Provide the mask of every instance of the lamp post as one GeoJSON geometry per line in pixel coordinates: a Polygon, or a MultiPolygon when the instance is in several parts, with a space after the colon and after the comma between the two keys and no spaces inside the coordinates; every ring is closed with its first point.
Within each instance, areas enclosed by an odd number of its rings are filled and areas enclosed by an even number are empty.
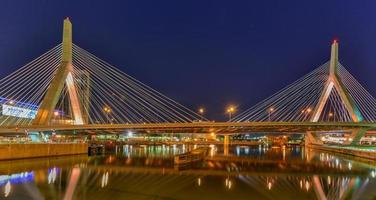
{"type": "Polygon", "coordinates": [[[205,110],[205,109],[201,107],[200,109],[199,107],[199,112],[201,117],[201,121],[203,121],[204,115],[203,117],[205,110]]]}
{"type": "Polygon", "coordinates": [[[309,114],[311,113],[312,109],[310,107],[308,108],[304,111],[305,115],[305,117],[304,121],[306,121],[309,114]]]}
{"type": "Polygon", "coordinates": [[[107,106],[106,105],[103,109],[103,110],[106,115],[107,121],[112,124],[110,121],[109,116],[110,112],[111,114],[111,109],[107,106]]]}
{"type": "Polygon", "coordinates": [[[54,111],[54,115],[55,123],[58,123],[59,119],[59,115],[60,115],[59,111],[54,111]]]}
{"type": "Polygon", "coordinates": [[[229,106],[227,110],[227,112],[229,115],[229,121],[231,121],[232,117],[232,115],[235,111],[235,107],[233,106],[229,106]]]}
{"type": "Polygon", "coordinates": [[[271,120],[271,115],[274,110],[274,108],[272,107],[270,108],[269,108],[267,112],[268,112],[268,118],[270,122],[271,120]]]}

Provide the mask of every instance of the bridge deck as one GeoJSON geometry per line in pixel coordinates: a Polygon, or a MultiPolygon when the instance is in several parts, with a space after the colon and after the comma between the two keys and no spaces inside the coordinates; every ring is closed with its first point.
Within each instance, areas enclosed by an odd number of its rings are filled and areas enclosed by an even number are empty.
{"type": "Polygon", "coordinates": [[[358,129],[376,130],[376,123],[360,122],[193,122],[191,123],[149,123],[127,124],[98,124],[76,125],[58,125],[48,126],[38,125],[16,126],[6,126],[0,127],[0,133],[8,133],[17,134],[36,131],[78,131],[87,132],[106,131],[115,133],[130,130],[140,133],[210,133],[214,132],[218,134],[249,133],[276,132],[293,133],[311,131],[342,131],[358,129]]]}

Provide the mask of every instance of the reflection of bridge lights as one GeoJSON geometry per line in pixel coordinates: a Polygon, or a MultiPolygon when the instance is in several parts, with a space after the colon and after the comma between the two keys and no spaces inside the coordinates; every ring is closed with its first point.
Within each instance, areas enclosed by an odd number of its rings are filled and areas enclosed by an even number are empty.
{"type": "Polygon", "coordinates": [[[215,150],[215,145],[211,144],[210,146],[209,144],[210,150],[210,155],[212,158],[215,154],[216,148],[215,150]]]}
{"type": "Polygon", "coordinates": [[[329,175],[327,178],[328,185],[332,184],[331,183],[331,177],[329,175]]]}
{"type": "Polygon", "coordinates": [[[305,187],[307,191],[310,189],[310,184],[307,180],[305,183],[305,187]]]}
{"type": "Polygon", "coordinates": [[[56,179],[57,175],[57,170],[56,168],[52,168],[49,172],[48,177],[48,184],[54,183],[56,179]]]}
{"type": "Polygon", "coordinates": [[[228,178],[226,178],[225,182],[225,186],[229,189],[233,188],[232,187],[232,181],[228,178]]]}
{"type": "Polygon", "coordinates": [[[10,181],[8,181],[5,186],[4,189],[4,197],[8,197],[11,191],[11,186],[10,181]]]}
{"type": "Polygon", "coordinates": [[[201,178],[198,178],[197,182],[198,186],[201,186],[201,178]]]}
{"type": "Polygon", "coordinates": [[[102,175],[101,186],[102,188],[106,186],[107,186],[108,183],[109,173],[107,172],[102,175]]]}
{"type": "Polygon", "coordinates": [[[267,183],[267,186],[268,190],[271,190],[274,183],[274,179],[272,178],[267,177],[267,181],[266,179],[267,183]]]}
{"type": "Polygon", "coordinates": [[[350,161],[348,164],[348,169],[351,170],[352,169],[352,165],[350,161]]]}
{"type": "Polygon", "coordinates": [[[374,171],[371,171],[371,177],[374,178],[376,177],[376,170],[372,170],[374,171]]]}
{"type": "Polygon", "coordinates": [[[267,186],[270,191],[272,187],[272,182],[268,182],[267,186]]]}

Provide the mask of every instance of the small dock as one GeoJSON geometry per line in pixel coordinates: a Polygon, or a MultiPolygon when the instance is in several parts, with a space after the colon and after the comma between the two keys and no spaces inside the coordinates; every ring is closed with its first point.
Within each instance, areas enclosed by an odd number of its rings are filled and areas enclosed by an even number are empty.
{"type": "Polygon", "coordinates": [[[200,147],[198,148],[186,153],[180,154],[174,156],[174,162],[175,166],[184,166],[197,163],[203,161],[208,154],[208,153],[210,149],[209,147],[200,147]]]}

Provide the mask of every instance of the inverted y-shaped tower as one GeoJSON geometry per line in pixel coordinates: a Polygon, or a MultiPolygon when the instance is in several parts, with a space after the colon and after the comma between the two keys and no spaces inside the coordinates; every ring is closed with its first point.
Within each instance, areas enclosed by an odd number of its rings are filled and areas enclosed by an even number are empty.
{"type": "Polygon", "coordinates": [[[338,41],[334,40],[331,47],[331,56],[330,61],[329,76],[327,81],[322,92],[318,103],[315,107],[314,111],[311,118],[311,122],[317,122],[322,114],[324,107],[327,102],[330,95],[334,88],[336,89],[342,101],[354,122],[359,122],[363,120],[362,115],[353,99],[342,82],[338,74],[338,41]]]}
{"type": "Polygon", "coordinates": [[[62,60],[58,68],[42,101],[40,105],[36,116],[33,121],[33,125],[48,125],[53,115],[60,96],[64,87],[64,84],[66,84],[68,90],[71,106],[73,113],[73,121],[75,125],[84,124],[84,120],[82,114],[82,109],[81,105],[75,84],[74,85],[72,58],[72,25],[68,17],[64,21],[63,29],[62,50],[62,60]]]}

